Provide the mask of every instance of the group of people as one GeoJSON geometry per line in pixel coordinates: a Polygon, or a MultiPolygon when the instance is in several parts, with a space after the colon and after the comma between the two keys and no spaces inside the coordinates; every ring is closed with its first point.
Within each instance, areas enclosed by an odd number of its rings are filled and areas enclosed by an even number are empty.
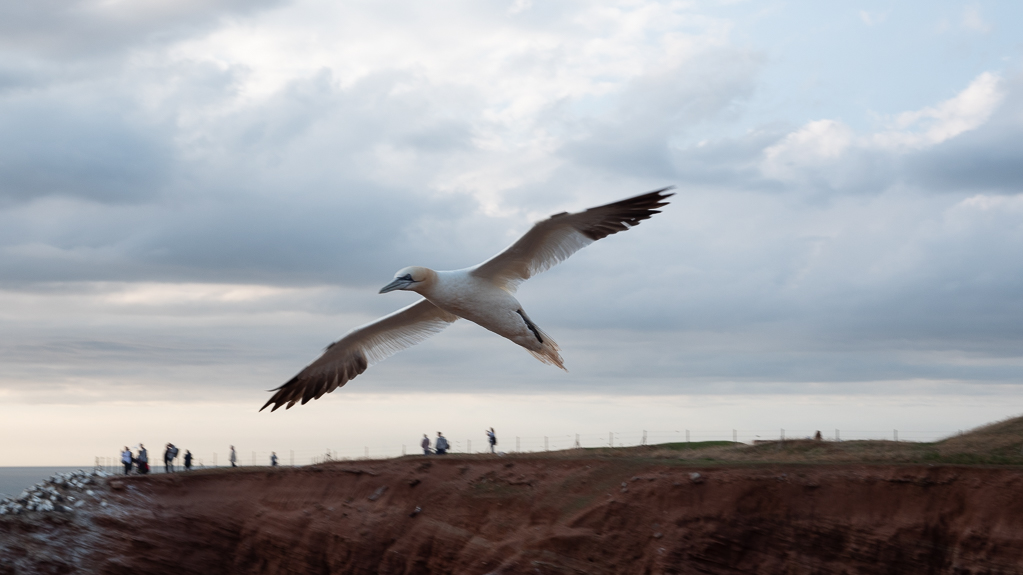
{"type": "MultiPolygon", "coordinates": [[[[126,445],[121,454],[121,461],[124,467],[124,475],[132,474],[133,468],[137,474],[148,474],[150,470],[148,452],[144,445],[140,443],[135,454],[126,445]]],[[[431,441],[427,434],[423,435],[421,445],[425,456],[434,453],[441,455],[445,455],[450,448],[448,440],[438,430],[436,439],[431,449],[431,441]]],[[[164,453],[164,472],[171,473],[175,472],[174,464],[180,449],[171,443],[167,443],[164,453]]],[[[486,433],[491,453],[495,453],[497,440],[494,428],[490,428],[486,433]]],[[[183,456],[183,464],[186,471],[192,470],[193,457],[190,451],[186,450],[183,456]]],[[[238,459],[234,445],[230,446],[229,461],[231,467],[237,467],[238,459]]],[[[270,464],[274,467],[278,466],[278,456],[273,451],[270,458],[270,464]]]]}
{"type": "MultiPolygon", "coordinates": [[[[140,443],[135,454],[126,445],[121,454],[121,462],[124,468],[124,474],[130,474],[134,468],[138,474],[148,474],[150,471],[148,452],[144,445],[140,443]]],[[[174,461],[177,457],[179,453],[179,449],[171,443],[167,443],[164,454],[164,464],[165,472],[169,473],[174,472],[174,461]]],[[[184,469],[189,470],[192,468],[193,456],[187,449],[183,457],[184,469]]]]}
{"type": "MultiPolygon", "coordinates": [[[[421,443],[424,455],[429,455],[433,453],[440,455],[445,455],[450,448],[449,443],[442,433],[438,431],[437,436],[432,448],[430,439],[428,435],[424,434],[421,443]]],[[[491,454],[496,452],[497,439],[494,428],[490,428],[489,430],[485,430],[488,440],[491,454]]]]}

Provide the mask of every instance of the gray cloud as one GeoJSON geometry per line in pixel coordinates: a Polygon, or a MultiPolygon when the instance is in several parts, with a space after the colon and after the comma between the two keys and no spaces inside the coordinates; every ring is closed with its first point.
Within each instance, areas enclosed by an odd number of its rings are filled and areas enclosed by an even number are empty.
{"type": "MultiPolygon", "coordinates": [[[[90,303],[79,317],[54,319],[42,310],[18,319],[21,334],[7,333],[4,360],[28,381],[47,361],[64,366],[37,377],[68,386],[77,374],[101,379],[106,368],[126,383],[141,368],[153,381],[216,374],[212,387],[240,389],[275,386],[347,329],[409,302],[374,294],[396,269],[414,263],[446,270],[476,264],[505,246],[542,214],[587,207],[675,182],[680,192],[662,214],[632,231],[600,241],[522,288],[520,298],[534,319],[563,345],[572,373],[550,372],[513,346],[472,326],[454,329],[374,369],[352,385],[403,390],[415,369],[437,389],[624,389],[660,393],[725,386],[790,391],[806,384],[920,380],[987,384],[1019,381],[1023,317],[1019,186],[1023,174],[1019,77],[1005,81],[1006,98],[987,122],[938,144],[900,150],[858,143],[828,156],[809,144],[774,174],[764,169],[767,152],[804,128],[785,119],[737,131],[745,103],[757,97],[759,74],[769,63],[752,50],[708,49],[684,64],[641,75],[594,102],[563,95],[512,121],[494,119],[509,110],[477,85],[433,75],[428,66],[377,67],[359,76],[325,67],[259,97],[242,97],[251,69],[171,58],[152,46],[206,34],[229,14],[247,14],[248,7],[226,3],[172,14],[141,13],[121,21],[71,20],[85,5],[49,6],[50,13],[9,13],[21,30],[3,42],[0,105],[0,292],[90,301],[106,282],[233,283],[294,288],[329,285],[328,294],[262,298],[256,303],[155,304],[153,309],[90,303]],[[149,64],[123,64],[131,53],[153,56],[149,64]],[[114,322],[110,328],[95,329],[95,316],[114,322]],[[25,25],[45,16],[41,33],[25,25]]],[[[504,63],[503,73],[556,73],[566,61],[537,49],[504,63]]]]}
{"type": "Polygon", "coordinates": [[[143,4],[97,2],[92,0],[42,0],[35,2],[6,2],[0,5],[0,50],[25,54],[33,54],[48,58],[75,59],[107,55],[123,56],[127,50],[150,43],[164,44],[205,32],[222,23],[224,18],[250,14],[283,4],[282,0],[259,0],[254,2],[235,0],[216,0],[205,2],[155,2],[143,4]]]}
{"type": "Polygon", "coordinates": [[[757,71],[762,62],[755,54],[732,50],[707,52],[670,70],[640,77],[632,81],[618,97],[614,110],[604,115],[578,120],[571,128],[561,153],[574,162],[624,175],[668,178],[677,176],[680,170],[672,163],[672,150],[674,139],[687,139],[693,127],[727,117],[753,93],[757,71]]]}

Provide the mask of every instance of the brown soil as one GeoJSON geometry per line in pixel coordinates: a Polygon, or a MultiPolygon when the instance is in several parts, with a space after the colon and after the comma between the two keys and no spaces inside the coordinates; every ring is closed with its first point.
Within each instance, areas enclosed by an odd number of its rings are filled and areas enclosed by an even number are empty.
{"type": "Polygon", "coordinates": [[[618,457],[579,451],[552,456],[411,457],[386,461],[339,462],[304,468],[212,470],[171,475],[111,479],[105,498],[109,505],[68,514],[35,514],[0,518],[0,574],[69,573],[139,574],[355,573],[535,573],[539,574],[662,573],[908,574],[919,573],[1021,573],[1023,562],[1023,467],[834,464],[814,465],[784,463],[703,465],[618,450],[618,457]]]}

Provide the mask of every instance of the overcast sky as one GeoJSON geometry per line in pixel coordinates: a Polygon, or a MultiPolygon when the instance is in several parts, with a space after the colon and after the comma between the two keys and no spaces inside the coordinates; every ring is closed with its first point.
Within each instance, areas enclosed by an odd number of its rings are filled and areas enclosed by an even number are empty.
{"type": "Polygon", "coordinates": [[[457,405],[443,423],[468,435],[496,421],[539,436],[567,420],[580,432],[605,431],[611,408],[631,431],[698,414],[729,428],[835,427],[812,416],[826,405],[863,429],[898,427],[897,402],[917,406],[901,426],[949,430],[1019,413],[1023,367],[1023,4],[1007,2],[623,1],[356,1],[11,0],[0,4],[0,415],[5,442],[0,464],[58,464],[141,441],[159,445],[199,428],[211,446],[287,435],[291,445],[361,445],[366,433],[396,443],[430,430],[403,426],[407,414],[457,405]],[[550,213],[582,209],[669,185],[678,186],[670,206],[637,229],[599,241],[518,291],[525,309],[562,347],[568,374],[537,362],[522,349],[466,322],[386,361],[312,406],[255,416],[270,390],[292,376],[347,330],[415,300],[414,293],[376,294],[401,266],[457,269],[483,261],[550,213]],[[58,460],[39,458],[54,441],[96,418],[103,421],[58,460]],[[560,406],[541,421],[527,421],[543,397],[560,406]]]}

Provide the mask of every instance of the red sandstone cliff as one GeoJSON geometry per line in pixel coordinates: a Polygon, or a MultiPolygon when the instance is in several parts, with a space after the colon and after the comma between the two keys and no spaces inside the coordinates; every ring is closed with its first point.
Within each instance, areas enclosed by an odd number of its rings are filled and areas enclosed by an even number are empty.
{"type": "Polygon", "coordinates": [[[112,480],[107,507],[61,515],[5,517],[0,523],[0,574],[61,573],[157,574],[276,573],[537,573],[541,574],[612,573],[846,573],[1023,573],[1023,472],[1020,468],[838,465],[762,465],[699,468],[638,458],[579,457],[439,457],[338,463],[302,468],[221,470],[112,480]]]}

